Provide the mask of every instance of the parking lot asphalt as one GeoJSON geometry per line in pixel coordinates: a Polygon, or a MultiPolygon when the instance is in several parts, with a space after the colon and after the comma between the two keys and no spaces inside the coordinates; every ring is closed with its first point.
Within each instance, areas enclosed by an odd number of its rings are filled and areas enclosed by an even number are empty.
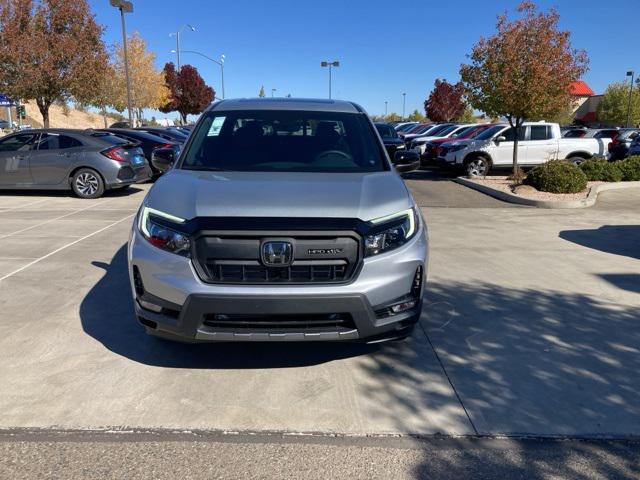
{"type": "Polygon", "coordinates": [[[148,185],[93,201],[79,200],[64,194],[0,192],[0,380],[0,428],[91,428],[118,427],[374,434],[640,436],[640,254],[637,193],[603,193],[603,208],[566,211],[515,208],[493,199],[483,206],[461,186],[443,180],[407,180],[417,198],[456,198],[454,205],[421,204],[430,229],[431,251],[428,294],[420,327],[409,342],[380,345],[177,345],[147,337],[134,320],[127,276],[125,247],[132,219],[148,185]]]}

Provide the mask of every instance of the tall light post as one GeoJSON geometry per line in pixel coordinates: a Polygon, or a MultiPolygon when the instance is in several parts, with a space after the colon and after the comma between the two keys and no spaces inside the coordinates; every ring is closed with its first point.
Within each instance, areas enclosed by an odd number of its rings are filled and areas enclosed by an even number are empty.
{"type": "Polygon", "coordinates": [[[329,69],[329,99],[333,98],[332,97],[332,67],[339,67],[341,62],[337,61],[322,61],[321,63],[321,67],[328,67],[329,69]]]}
{"type": "Polygon", "coordinates": [[[383,102],[385,103],[385,117],[387,116],[388,112],[388,101],[383,102]]]}
{"type": "Polygon", "coordinates": [[[625,76],[631,77],[628,104],[627,118],[626,127],[630,127],[630,118],[632,99],[633,87],[635,71],[628,71],[625,76]]]}
{"type": "Polygon", "coordinates": [[[171,36],[175,36],[176,38],[176,48],[175,52],[177,56],[177,70],[179,73],[180,69],[180,35],[185,28],[189,28],[192,32],[195,32],[195,27],[189,24],[184,24],[177,32],[173,32],[168,35],[171,36]]]}
{"type": "Polygon", "coordinates": [[[405,118],[405,111],[406,97],[406,93],[402,93],[403,99],[402,115],[402,119],[404,122],[405,118]]]}
{"type": "Polygon", "coordinates": [[[271,96],[273,99],[275,92],[278,90],[275,88],[271,88],[271,96]]]}
{"type": "MultiPolygon", "coordinates": [[[[205,58],[215,63],[220,66],[221,70],[221,81],[222,99],[226,98],[225,97],[224,71],[225,55],[221,55],[219,61],[197,51],[187,50],[182,50],[181,53],[189,53],[196,54],[205,58]]],[[[171,53],[175,53],[177,50],[171,50],[171,53]]]]}
{"type": "Polygon", "coordinates": [[[119,9],[121,16],[121,20],[123,43],[124,60],[127,98],[127,104],[129,124],[132,128],[134,125],[132,111],[131,94],[129,70],[126,38],[125,13],[133,13],[133,5],[130,1],[124,0],[110,0],[110,5],[119,9]]]}

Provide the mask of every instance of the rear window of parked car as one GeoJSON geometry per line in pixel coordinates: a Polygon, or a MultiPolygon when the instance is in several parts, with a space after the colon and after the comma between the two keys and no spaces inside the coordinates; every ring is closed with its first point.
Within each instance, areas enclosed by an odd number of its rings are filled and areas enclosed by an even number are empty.
{"type": "Polygon", "coordinates": [[[552,138],[551,126],[547,125],[531,125],[530,128],[530,140],[546,140],[552,138]]]}

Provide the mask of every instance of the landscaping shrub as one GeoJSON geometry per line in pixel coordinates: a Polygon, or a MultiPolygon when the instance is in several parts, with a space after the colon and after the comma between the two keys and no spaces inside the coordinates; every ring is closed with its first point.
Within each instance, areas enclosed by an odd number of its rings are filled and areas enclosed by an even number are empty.
{"type": "Polygon", "coordinates": [[[594,158],[583,162],[580,164],[580,168],[585,174],[588,180],[591,181],[619,182],[623,179],[623,173],[618,162],[610,162],[604,159],[598,159],[594,158]]]}
{"type": "Polygon", "coordinates": [[[583,191],[587,185],[587,177],[581,169],[572,163],[564,160],[554,160],[541,165],[531,170],[525,179],[524,183],[532,186],[541,191],[553,193],[577,193],[583,191]]]}
{"type": "Polygon", "coordinates": [[[617,163],[622,174],[622,181],[640,181],[640,156],[633,156],[623,160],[615,163],[617,163]]]}

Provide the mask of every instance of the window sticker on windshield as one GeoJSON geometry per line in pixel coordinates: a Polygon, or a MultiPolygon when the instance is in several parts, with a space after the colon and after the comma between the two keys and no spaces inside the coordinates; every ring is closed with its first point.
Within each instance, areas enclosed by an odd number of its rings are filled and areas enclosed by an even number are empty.
{"type": "Polygon", "coordinates": [[[219,136],[221,130],[223,125],[226,118],[225,116],[220,116],[222,117],[215,117],[213,120],[209,130],[207,136],[211,137],[212,136],[219,136]]]}

